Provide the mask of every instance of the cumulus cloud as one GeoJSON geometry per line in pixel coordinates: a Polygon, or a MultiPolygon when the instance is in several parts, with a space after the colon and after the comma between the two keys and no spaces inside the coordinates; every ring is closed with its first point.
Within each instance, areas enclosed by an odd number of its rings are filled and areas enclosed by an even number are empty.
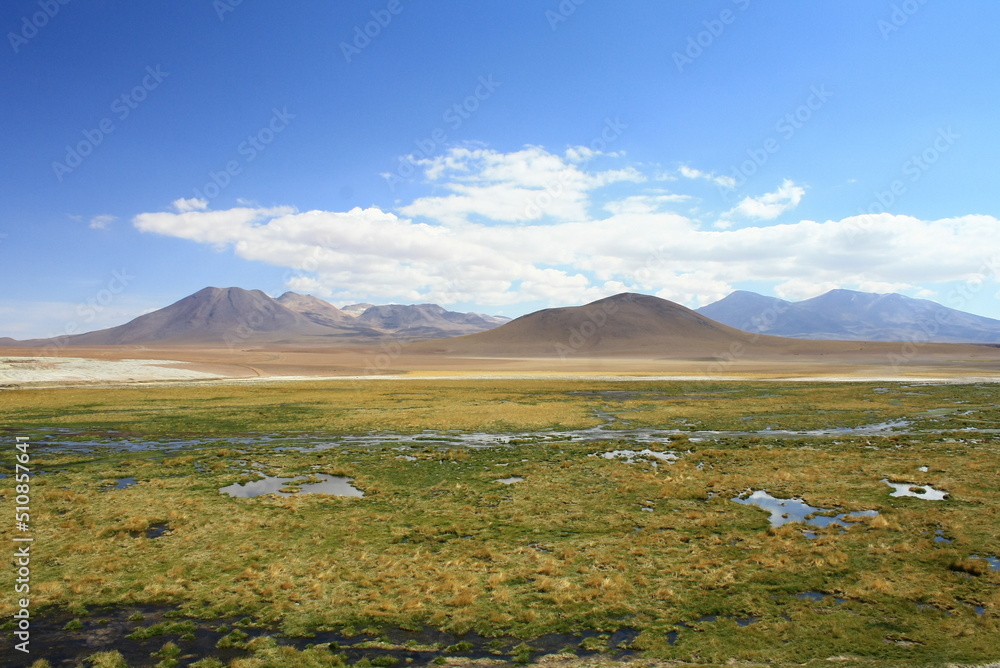
{"type": "Polygon", "coordinates": [[[182,213],[190,211],[199,211],[206,210],[208,206],[208,201],[204,199],[194,198],[180,198],[173,201],[172,206],[177,212],[182,213]]]}
{"type": "Polygon", "coordinates": [[[735,215],[758,220],[772,220],[797,207],[805,193],[805,189],[797,185],[793,181],[786,179],[776,191],[755,198],[749,196],[745,198],[735,207],[724,215],[724,218],[735,215]]]}
{"type": "Polygon", "coordinates": [[[427,181],[451,193],[446,195],[423,197],[399,209],[408,217],[432,219],[445,224],[462,224],[477,218],[495,221],[524,223],[549,217],[561,220],[585,218],[589,192],[600,187],[622,181],[642,182],[646,178],[634,168],[598,171],[585,171],[583,164],[605,154],[582,147],[569,148],[563,155],[553,154],[540,147],[529,146],[519,151],[504,153],[482,148],[454,148],[442,155],[414,161],[423,169],[427,181]]]}
{"type": "MultiPolygon", "coordinates": [[[[929,220],[886,214],[780,224],[751,224],[735,229],[703,229],[701,222],[671,209],[688,197],[649,188],[641,175],[628,168],[606,169],[587,168],[597,156],[579,150],[559,155],[532,146],[506,155],[484,149],[457,149],[424,162],[426,179],[451,193],[442,197],[422,197],[391,212],[375,207],[336,211],[299,211],[292,207],[241,206],[217,212],[187,200],[172,211],[139,214],[132,222],[140,230],[227,249],[242,258],[285,268],[287,288],[336,300],[458,303],[471,302],[485,306],[540,302],[556,305],[581,303],[626,290],[640,291],[695,306],[715,301],[746,280],[775,285],[779,296],[800,300],[840,286],[880,292],[919,288],[920,283],[983,280],[984,249],[1000,247],[1000,221],[988,215],[929,220]],[[523,212],[532,195],[549,191],[553,182],[565,184],[549,209],[533,218],[523,212]],[[523,224],[547,216],[543,224],[523,224]]],[[[768,220],[775,209],[789,210],[802,198],[803,189],[788,180],[775,192],[760,197],[743,207],[758,220],[768,220]]]]}
{"type": "Polygon", "coordinates": [[[691,196],[675,194],[650,194],[648,195],[634,195],[606,203],[603,207],[605,211],[614,214],[647,214],[661,211],[667,204],[687,202],[691,200],[691,196]]]}

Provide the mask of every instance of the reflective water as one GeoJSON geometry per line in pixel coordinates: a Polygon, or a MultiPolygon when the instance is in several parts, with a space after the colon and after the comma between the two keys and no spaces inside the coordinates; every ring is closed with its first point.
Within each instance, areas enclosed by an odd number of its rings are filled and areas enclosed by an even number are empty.
{"type": "MultiPolygon", "coordinates": [[[[834,510],[813,507],[803,502],[800,498],[782,499],[774,497],[763,490],[757,490],[748,495],[733,497],[731,500],[741,504],[757,506],[769,512],[771,526],[776,527],[795,522],[802,522],[821,528],[832,525],[837,526],[848,527],[860,520],[861,517],[872,517],[879,514],[874,510],[857,511],[833,515],[834,510]]],[[[813,538],[816,534],[812,532],[807,532],[807,538],[813,538]]]]}
{"type": "Polygon", "coordinates": [[[676,461],[679,457],[675,453],[669,452],[657,452],[647,448],[641,451],[629,450],[618,450],[602,453],[596,453],[590,456],[600,456],[606,459],[613,459],[617,458],[624,459],[630,464],[638,458],[652,458],[668,462],[676,461]]]}
{"type": "Polygon", "coordinates": [[[1000,558],[990,556],[988,557],[980,557],[976,555],[971,555],[972,558],[979,558],[984,559],[988,562],[990,566],[990,570],[995,571],[1000,571],[1000,558]]]}
{"type": "Polygon", "coordinates": [[[795,598],[802,600],[806,600],[818,602],[823,600],[827,595],[817,591],[805,591],[807,592],[802,592],[795,595],[795,598]]]}
{"type": "MultiPolygon", "coordinates": [[[[487,665],[513,665],[537,660],[541,656],[568,650],[580,657],[598,657],[619,660],[632,654],[631,645],[639,635],[639,630],[627,628],[606,632],[585,630],[574,633],[554,633],[528,639],[505,636],[485,637],[471,631],[460,635],[429,629],[414,631],[382,627],[377,635],[364,633],[322,631],[307,637],[286,637],[266,625],[246,625],[236,617],[205,621],[197,619],[186,620],[195,625],[192,637],[183,641],[184,652],[191,657],[213,656],[228,666],[232,660],[245,660],[251,652],[241,648],[218,648],[219,641],[228,633],[222,627],[237,629],[250,640],[266,635],[277,637],[278,644],[300,649],[329,642],[332,651],[345,654],[348,665],[401,666],[405,665],[424,666],[439,663],[455,665],[477,665],[477,659],[487,665]]],[[[164,646],[164,636],[138,639],[131,635],[137,626],[146,627],[176,619],[176,611],[169,608],[146,606],[97,609],[84,616],[62,611],[50,611],[32,620],[32,639],[45,649],[45,657],[54,665],[91,665],[89,658],[97,652],[114,650],[121,653],[128,665],[152,665],[149,657],[164,646]],[[77,629],[67,628],[67,622],[77,619],[83,624],[77,629]]],[[[190,665],[187,660],[176,665],[190,665]]]]}
{"type": "MultiPolygon", "coordinates": [[[[711,615],[705,615],[696,619],[692,622],[680,622],[676,625],[682,629],[693,629],[692,624],[699,624],[715,622],[720,619],[729,619],[734,621],[738,627],[743,628],[758,622],[762,618],[753,616],[743,617],[711,615]]],[[[666,635],[669,645],[675,645],[681,632],[677,630],[668,631],[666,635]]]]}
{"type": "Polygon", "coordinates": [[[921,498],[927,500],[942,500],[948,497],[948,493],[935,489],[929,485],[918,485],[910,483],[898,483],[890,482],[887,478],[881,481],[894,488],[895,491],[889,495],[893,497],[912,497],[921,498]]]}
{"type": "Polygon", "coordinates": [[[525,479],[522,477],[515,476],[509,478],[499,479],[495,481],[497,482],[508,485],[523,481],[525,479]]]}
{"type": "Polygon", "coordinates": [[[295,477],[279,477],[267,476],[260,480],[253,481],[243,484],[238,483],[221,488],[219,492],[235,497],[245,498],[254,497],[265,494],[276,494],[280,496],[290,496],[298,494],[324,494],[351,497],[364,497],[364,492],[351,485],[351,478],[334,476],[326,474],[312,474],[295,477]],[[298,491],[282,492],[282,488],[298,488],[298,491]],[[320,478],[321,482],[309,482],[315,478],[320,478]]]}
{"type": "MultiPolygon", "coordinates": [[[[801,592],[795,595],[795,598],[814,602],[824,602],[831,596],[818,591],[804,591],[806,592],[801,592]]],[[[833,597],[834,602],[838,605],[845,603],[847,599],[837,597],[833,597]]]]}
{"type": "Polygon", "coordinates": [[[136,479],[133,477],[126,477],[126,478],[117,479],[114,489],[124,489],[128,487],[136,484],[136,479]]]}
{"type": "MultiPolygon", "coordinates": [[[[425,430],[416,434],[383,433],[347,434],[335,436],[260,434],[220,438],[141,440],[121,436],[116,432],[104,432],[100,437],[67,429],[47,430],[39,434],[36,446],[39,450],[55,449],[85,453],[91,453],[103,449],[132,451],[155,450],[170,451],[214,443],[230,447],[272,445],[274,450],[317,451],[338,447],[396,445],[401,449],[411,447],[456,447],[483,448],[557,442],[613,441],[628,440],[640,444],[669,442],[672,438],[686,437],[692,442],[728,437],[745,437],[764,436],[782,438],[870,435],[886,432],[905,434],[910,421],[898,420],[860,426],[807,430],[769,429],[756,431],[736,430],[732,431],[677,429],[634,428],[614,429],[609,427],[613,422],[617,427],[626,424],[615,416],[598,411],[597,416],[605,420],[605,424],[580,430],[492,433],[425,430]]],[[[1000,430],[978,430],[983,433],[1000,430]]]]}

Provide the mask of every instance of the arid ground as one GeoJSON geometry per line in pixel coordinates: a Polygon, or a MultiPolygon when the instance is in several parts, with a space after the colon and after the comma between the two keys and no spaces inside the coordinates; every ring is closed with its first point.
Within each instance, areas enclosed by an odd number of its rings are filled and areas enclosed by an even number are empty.
{"type": "Polygon", "coordinates": [[[69,347],[58,349],[0,348],[0,384],[10,387],[42,384],[127,382],[129,378],[138,381],[164,381],[298,377],[314,378],[327,377],[400,375],[424,378],[445,375],[494,377],[503,376],[593,376],[758,379],[900,379],[972,380],[1000,378],[1000,348],[974,345],[892,343],[853,343],[801,341],[781,353],[748,351],[738,348],[720,350],[716,356],[689,357],[683,349],[652,357],[648,351],[625,352],[599,357],[572,354],[528,357],[440,353],[433,351],[412,351],[413,344],[391,344],[321,348],[281,347],[232,348],[199,346],[127,347],[69,347]],[[155,360],[144,365],[133,364],[129,367],[69,364],[65,358],[80,358],[94,361],[155,360]],[[46,364],[21,358],[52,357],[46,364]]]}

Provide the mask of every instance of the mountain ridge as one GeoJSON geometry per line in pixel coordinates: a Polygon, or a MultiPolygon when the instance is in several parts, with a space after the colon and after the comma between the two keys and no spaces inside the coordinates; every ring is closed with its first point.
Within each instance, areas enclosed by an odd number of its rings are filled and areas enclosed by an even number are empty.
{"type": "Polygon", "coordinates": [[[802,339],[828,340],[964,343],[1000,343],[1000,321],[949,308],[929,300],[912,298],[896,293],[871,293],[841,289],[836,289],[810,299],[792,302],[747,291],[736,291],[721,300],[696,310],[702,314],[717,321],[749,332],[802,339]]]}
{"type": "Polygon", "coordinates": [[[163,308],[137,317],[122,325],[80,334],[18,341],[10,338],[3,339],[8,346],[80,346],[158,344],[223,344],[231,346],[240,344],[361,343],[388,339],[407,340],[467,334],[500,324],[501,320],[484,318],[478,315],[452,312],[434,304],[432,309],[393,304],[389,311],[398,314],[397,320],[406,322],[406,327],[392,327],[390,322],[378,316],[382,307],[373,306],[356,316],[344,312],[328,302],[310,295],[287,292],[276,299],[259,290],[206,287],[163,308]],[[362,318],[370,309],[377,309],[370,318],[362,318]]]}
{"type": "Polygon", "coordinates": [[[621,293],[580,306],[543,309],[517,318],[497,328],[469,335],[434,341],[422,341],[411,345],[412,350],[440,354],[568,357],[574,355],[670,354],[687,351],[713,359],[736,345],[750,344],[754,339],[775,339],[751,334],[714,321],[682,305],[653,296],[636,293],[621,293]]]}

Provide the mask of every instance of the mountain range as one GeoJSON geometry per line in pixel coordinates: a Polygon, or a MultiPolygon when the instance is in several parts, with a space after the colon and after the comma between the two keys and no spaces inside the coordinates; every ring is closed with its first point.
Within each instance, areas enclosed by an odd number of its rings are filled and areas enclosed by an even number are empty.
{"type": "Polygon", "coordinates": [[[721,300],[696,310],[701,314],[716,321],[748,332],[803,339],[974,343],[1000,343],[1000,320],[978,316],[944,306],[929,300],[912,298],[898,294],[879,294],[837,289],[808,300],[793,302],[746,291],[736,291],[721,300]]]}
{"type": "MultiPolygon", "coordinates": [[[[412,351],[463,355],[538,356],[566,357],[572,355],[698,356],[702,350],[712,354],[749,345],[760,352],[806,350],[793,340],[892,341],[1000,344],[1000,322],[898,294],[885,295],[839,290],[802,302],[791,302],[741,290],[696,311],[657,297],[626,292],[582,306],[545,309],[515,319],[449,311],[436,304],[404,305],[355,304],[340,308],[314,296],[288,292],[275,299],[258,290],[210,287],[117,327],[53,339],[16,340],[0,339],[1,346],[99,346],[204,344],[245,345],[351,345],[391,340],[413,342],[412,351]]],[[[847,345],[833,348],[847,353],[859,347],[847,345]]]]}
{"type": "Polygon", "coordinates": [[[774,363],[780,360],[788,362],[891,364],[907,362],[918,354],[922,360],[962,358],[995,362],[1000,355],[996,345],[923,343],[911,351],[898,342],[798,339],[749,332],[720,323],[684,306],[653,296],[631,293],[623,293],[582,306],[547,309],[528,314],[492,330],[444,339],[418,341],[408,345],[407,352],[449,358],[536,358],[644,361],[648,364],[673,360],[704,362],[708,372],[723,372],[738,360],[774,363]]]}
{"type": "Polygon", "coordinates": [[[140,345],[151,344],[263,344],[312,343],[322,345],[372,342],[384,339],[403,340],[446,337],[476,332],[502,325],[507,318],[449,311],[437,305],[353,305],[342,310],[316,297],[287,292],[276,299],[259,290],[207,287],[164,308],[136,318],[120,326],[81,334],[49,339],[19,341],[0,339],[0,345],[17,346],[39,346],[54,343],[60,346],[140,345]]]}

